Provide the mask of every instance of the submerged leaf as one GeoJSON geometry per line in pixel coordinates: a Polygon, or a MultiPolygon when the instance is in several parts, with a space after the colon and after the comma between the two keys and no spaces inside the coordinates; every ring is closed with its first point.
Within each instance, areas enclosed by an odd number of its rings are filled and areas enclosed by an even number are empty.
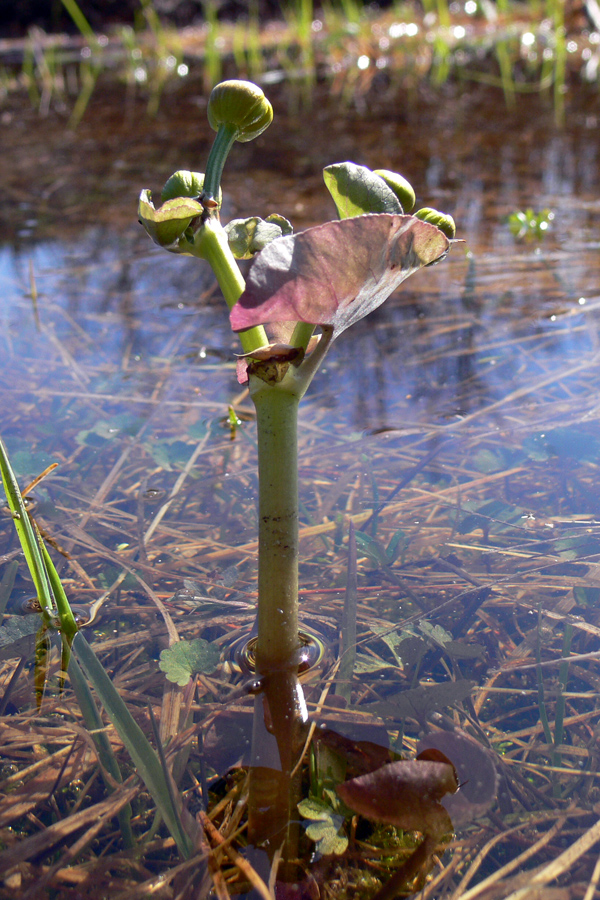
{"type": "Polygon", "coordinates": [[[343,816],[336,813],[331,806],[315,797],[311,797],[301,801],[298,805],[298,810],[303,817],[312,821],[306,828],[306,835],[316,843],[316,851],[322,855],[342,855],[348,847],[348,838],[339,832],[343,822],[343,816]]]}
{"type": "Polygon", "coordinates": [[[40,621],[38,616],[12,616],[0,629],[0,660],[31,656],[35,645],[35,634],[39,628],[40,621]]]}
{"type": "Polygon", "coordinates": [[[447,793],[455,793],[459,787],[454,767],[450,763],[419,759],[399,761],[385,765],[373,772],[345,782],[337,787],[337,792],[347,806],[370,819],[395,825],[407,831],[419,831],[426,834],[439,835],[452,831],[452,822],[447,812],[439,801],[447,793]]]}
{"type": "Polygon", "coordinates": [[[334,819],[341,823],[343,820],[341,816],[334,816],[332,820],[315,822],[307,826],[306,831],[307,836],[316,843],[316,852],[321,855],[325,856],[334,855],[342,855],[346,850],[348,846],[348,837],[338,833],[334,819]]]}
{"type": "Polygon", "coordinates": [[[472,680],[461,679],[454,681],[449,681],[402,691],[386,700],[367,704],[364,710],[389,718],[400,719],[406,717],[421,719],[450,705],[464,701],[470,694],[475,684],[472,680]]]}
{"type": "Polygon", "coordinates": [[[449,241],[436,227],[410,216],[380,214],[359,216],[311,228],[298,234],[273,241],[253,260],[244,292],[231,311],[230,319],[233,331],[241,331],[259,324],[274,322],[301,321],[317,325],[332,325],[334,338],[382,304],[408,276],[442,257],[449,248],[449,241]]]}
{"type": "Polygon", "coordinates": [[[186,686],[193,675],[200,673],[210,673],[217,667],[220,657],[219,649],[202,638],[190,641],[179,641],[161,652],[159,666],[166,676],[168,680],[182,686],[186,686]]]}
{"type": "Polygon", "coordinates": [[[460,791],[443,798],[442,803],[449,813],[455,826],[462,825],[487,814],[494,802],[497,794],[499,780],[495,753],[463,731],[439,731],[426,734],[418,743],[419,756],[434,749],[450,760],[455,767],[461,783],[460,791]]]}

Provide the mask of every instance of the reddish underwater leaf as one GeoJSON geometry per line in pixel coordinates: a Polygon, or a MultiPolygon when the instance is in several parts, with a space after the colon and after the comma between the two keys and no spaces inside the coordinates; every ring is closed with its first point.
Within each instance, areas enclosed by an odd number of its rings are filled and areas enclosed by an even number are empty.
{"type": "Polygon", "coordinates": [[[337,792],[347,806],[368,818],[381,822],[393,824],[405,830],[415,830],[426,834],[439,835],[452,831],[452,822],[447,812],[439,801],[447,793],[453,793],[459,788],[454,767],[448,763],[416,759],[399,761],[385,765],[373,772],[345,782],[337,787],[337,792]]]}
{"type": "Polygon", "coordinates": [[[334,221],[273,241],[256,256],[251,266],[245,291],[230,312],[232,330],[238,331],[269,322],[301,321],[333,327],[333,338],[382,304],[405,279],[422,267],[442,257],[449,247],[449,240],[437,228],[412,216],[375,214],[334,221]]]}
{"type": "Polygon", "coordinates": [[[499,780],[495,753],[466,733],[457,730],[432,732],[421,739],[418,746],[419,758],[434,758],[431,754],[436,753],[452,762],[456,769],[461,783],[460,791],[452,796],[445,797],[443,801],[444,806],[450,814],[455,827],[461,826],[487,814],[494,803],[497,795],[499,780]]]}

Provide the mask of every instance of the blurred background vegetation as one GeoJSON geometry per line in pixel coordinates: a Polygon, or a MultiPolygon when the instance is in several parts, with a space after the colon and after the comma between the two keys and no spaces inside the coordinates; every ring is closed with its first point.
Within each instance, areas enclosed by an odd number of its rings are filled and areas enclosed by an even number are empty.
{"type": "Polygon", "coordinates": [[[367,4],[361,0],[79,0],[25,0],[0,6],[0,101],[25,90],[40,112],[69,112],[69,128],[78,125],[98,84],[126,85],[127,95],[146,98],[148,113],[155,116],[164,95],[192,83],[205,93],[225,77],[247,78],[269,86],[284,82],[309,101],[318,83],[326,86],[331,96],[360,109],[427,85],[436,90],[448,82],[479,83],[499,89],[508,107],[513,107],[519,94],[545,94],[553,104],[558,125],[564,120],[565,94],[581,85],[597,87],[600,75],[600,6],[597,0],[381,0],[367,4]]]}

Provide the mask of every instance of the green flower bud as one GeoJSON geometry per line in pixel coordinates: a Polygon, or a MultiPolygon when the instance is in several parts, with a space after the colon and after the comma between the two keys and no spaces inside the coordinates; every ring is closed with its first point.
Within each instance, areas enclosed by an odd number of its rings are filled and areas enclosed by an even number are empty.
{"type": "Polygon", "coordinates": [[[229,80],[219,84],[212,90],[209,100],[207,111],[210,126],[216,131],[221,127],[225,125],[233,126],[236,130],[235,140],[242,142],[247,142],[252,140],[262,133],[271,123],[273,118],[273,109],[261,88],[250,82],[238,80],[229,80]]]}
{"type": "Polygon", "coordinates": [[[204,174],[183,170],[179,170],[169,177],[163,188],[161,194],[161,200],[163,203],[169,200],[181,197],[187,197],[198,199],[202,192],[204,181],[204,174]]]}
{"type": "Polygon", "coordinates": [[[416,200],[415,192],[408,180],[398,173],[383,169],[378,169],[373,172],[384,180],[398,198],[405,213],[410,213],[414,207],[416,200]]]}
{"type": "MultiPolygon", "coordinates": [[[[167,181],[164,186],[161,193],[161,201],[164,203],[170,200],[180,198],[187,198],[200,199],[203,193],[205,175],[202,173],[192,172],[185,170],[179,170],[172,175],[167,181]]],[[[222,201],[222,194],[220,190],[217,199],[219,209],[222,201]]]]}
{"type": "Polygon", "coordinates": [[[434,209],[425,207],[414,213],[416,217],[437,227],[445,236],[451,240],[455,238],[456,228],[454,220],[450,215],[442,213],[434,209]]]}

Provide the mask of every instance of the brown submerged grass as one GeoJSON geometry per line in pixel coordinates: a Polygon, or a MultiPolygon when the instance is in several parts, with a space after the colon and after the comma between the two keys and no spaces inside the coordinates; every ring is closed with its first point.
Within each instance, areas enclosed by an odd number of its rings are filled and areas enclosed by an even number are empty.
{"type": "MultiPolygon", "coordinates": [[[[384,426],[359,435],[338,419],[325,375],[305,404],[300,452],[304,519],[301,530],[302,619],[325,634],[335,660],[347,572],[348,521],[360,532],[356,609],[358,657],[347,710],[335,701],[336,665],[307,685],[309,712],[315,721],[387,729],[398,749],[411,756],[423,728],[462,728],[493,751],[499,772],[498,798],[489,812],[463,825],[440,854],[420,897],[457,900],[595,898],[600,875],[597,847],[599,684],[597,669],[600,526],[593,515],[597,476],[596,435],[598,375],[594,312],[560,309],[557,327],[531,329],[504,315],[478,316],[478,344],[454,343],[455,334],[475,327],[472,307],[451,315],[436,301],[423,321],[409,315],[404,319],[405,371],[420,371],[448,418],[415,409],[408,398],[389,403],[384,426]],[[389,710],[406,689],[467,678],[475,683],[468,698],[394,715],[389,710]],[[451,386],[443,381],[449,364],[475,356],[519,377],[485,383],[473,370],[451,386]],[[559,435],[569,427],[580,430],[577,446],[539,458],[527,442],[533,431],[559,435]],[[419,666],[398,663],[393,640],[409,628],[429,642],[419,666]],[[433,639],[422,623],[440,627],[464,648],[476,647],[470,657],[433,639]],[[557,364],[551,350],[568,334],[582,341],[557,364]],[[575,661],[560,669],[568,628],[575,661]],[[399,529],[403,532],[397,556],[384,557],[399,529]]],[[[4,712],[0,724],[0,868],[3,896],[110,897],[204,897],[210,884],[221,899],[255,888],[262,897],[272,897],[272,886],[243,855],[247,788],[244,768],[230,771],[251,717],[251,700],[235,688],[236,673],[226,666],[182,689],[165,682],[156,660],[169,632],[227,643],[252,621],[255,562],[255,456],[251,408],[243,391],[235,395],[232,366],[208,355],[202,363],[202,394],[189,391],[194,375],[184,355],[196,338],[190,324],[162,337],[153,361],[133,363],[129,348],[122,353],[121,370],[132,375],[110,389],[108,364],[77,362],[77,347],[97,325],[93,313],[64,329],[64,312],[48,304],[40,309],[45,351],[20,357],[19,381],[3,429],[24,428],[33,436],[52,408],[63,435],[48,452],[62,461],[34,515],[71,558],[60,561],[67,592],[78,603],[109,593],[92,626],[96,651],[135,717],[154,742],[148,707],[152,707],[169,759],[181,768],[179,786],[204,830],[205,847],[196,859],[180,863],[173,843],[154,820],[152,802],[136,778],[110,724],[106,731],[123,764],[125,782],[108,797],[101,788],[98,761],[70,690],[57,693],[56,659],[41,710],[33,704],[33,666],[27,658],[0,662],[4,712]],[[131,800],[137,851],[123,851],[114,816],[131,800]],[[241,422],[233,430],[226,410],[230,402],[241,422]]],[[[305,843],[308,891],[326,898],[370,897],[403,859],[406,849],[387,847],[383,834],[348,823],[349,848],[344,858],[327,857],[308,865],[311,844],[305,843]]],[[[481,262],[479,299],[494,264],[481,262]]],[[[8,566],[14,554],[7,527],[2,552],[8,566]]],[[[457,258],[449,263],[456,277],[465,264],[457,258]]],[[[384,340],[389,324],[374,325],[384,340]]]]}

